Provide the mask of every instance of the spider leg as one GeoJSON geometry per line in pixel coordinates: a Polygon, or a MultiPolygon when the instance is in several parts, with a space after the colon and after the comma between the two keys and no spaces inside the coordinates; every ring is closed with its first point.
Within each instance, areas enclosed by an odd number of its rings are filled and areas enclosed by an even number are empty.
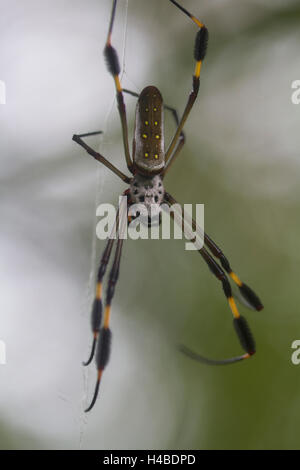
{"type": "Polygon", "coordinates": [[[220,262],[222,266],[234,282],[238,287],[241,295],[252,308],[258,311],[263,310],[263,305],[261,301],[257,295],[248,285],[241,281],[237,274],[233,271],[228,260],[222,251],[208,235],[204,232],[204,242],[208,247],[211,252],[220,262]]]}
{"type": "Polygon", "coordinates": [[[130,172],[132,172],[133,164],[131,158],[129,149],[128,136],[128,129],[126,111],[122,88],[119,76],[120,72],[120,68],[118,56],[116,49],[111,45],[111,39],[116,9],[117,4],[117,0],[114,0],[113,3],[111,17],[107,39],[105,48],[104,53],[107,63],[108,70],[114,78],[115,86],[117,94],[117,98],[119,113],[121,121],[124,147],[125,155],[127,166],[130,172]]]}
{"type": "Polygon", "coordinates": [[[108,265],[112,250],[114,242],[113,234],[118,226],[119,216],[119,210],[116,216],[116,220],[110,237],[107,242],[106,246],[102,255],[97,275],[96,292],[94,301],[92,309],[91,320],[91,325],[93,336],[93,341],[90,355],[87,361],[83,362],[83,365],[86,366],[90,364],[94,356],[97,342],[100,330],[102,319],[102,313],[103,309],[102,300],[102,285],[104,276],[108,265]]]}
{"type": "MultiPolygon", "coordinates": [[[[195,220],[191,219],[191,224],[193,229],[199,233],[205,244],[209,249],[212,254],[219,260],[223,268],[237,286],[242,297],[249,305],[253,309],[259,311],[263,309],[263,305],[261,301],[257,295],[248,285],[241,281],[239,277],[232,269],[228,260],[225,256],[223,252],[209,236],[196,224],[195,220]]],[[[165,197],[169,204],[177,204],[177,201],[169,194],[165,192],[165,197]]]]}
{"type": "Polygon", "coordinates": [[[225,359],[219,359],[221,360],[207,358],[193,351],[184,345],[180,345],[179,348],[180,351],[187,356],[192,359],[209,365],[227,365],[242,361],[243,360],[247,358],[251,357],[248,353],[238,356],[225,359]]]}
{"type": "Polygon", "coordinates": [[[113,264],[110,272],[106,294],[106,303],[104,311],[104,318],[103,325],[99,331],[99,338],[97,342],[96,351],[97,380],[96,383],[93,397],[89,407],[84,411],[86,412],[90,411],[93,407],[97,399],[102,375],[105,368],[109,361],[111,340],[112,333],[109,326],[110,322],[111,303],[115,292],[115,287],[119,277],[120,263],[123,244],[123,239],[122,234],[124,229],[125,221],[127,219],[127,209],[126,212],[126,219],[124,213],[120,215],[121,222],[120,223],[121,227],[118,226],[118,236],[116,249],[113,264]]]}
{"type": "MultiPolygon", "coordinates": [[[[214,365],[223,365],[240,361],[251,357],[255,352],[255,342],[247,322],[245,318],[240,315],[233,297],[230,283],[225,273],[221,267],[212,257],[204,247],[198,250],[198,251],[206,263],[213,275],[222,283],[223,291],[226,297],[233,316],[233,324],[241,345],[244,350],[245,350],[246,354],[228,359],[219,360],[209,359],[195,353],[185,346],[180,346],[180,350],[192,358],[199,361],[214,365]]],[[[174,212],[170,212],[171,217],[176,219],[174,220],[182,225],[182,229],[184,232],[184,222],[182,216],[179,221],[175,217],[174,212]]],[[[166,192],[165,201],[170,207],[171,203],[166,192]]]]}
{"type": "MultiPolygon", "coordinates": [[[[208,39],[208,31],[205,25],[192,15],[175,1],[174,0],[170,0],[171,2],[187,15],[191,18],[194,23],[200,28],[196,36],[194,51],[194,58],[196,62],[195,71],[194,70],[192,90],[190,94],[184,111],[174,136],[167,150],[165,158],[166,162],[169,160],[176,146],[181,134],[183,127],[194,104],[198,94],[200,83],[200,76],[201,66],[206,54],[207,45],[208,39]]],[[[177,152],[175,155],[179,154],[177,152]]]]}
{"type": "MultiPolygon", "coordinates": [[[[179,136],[177,145],[174,151],[170,157],[168,165],[167,165],[160,176],[164,177],[166,173],[169,169],[171,165],[182,149],[182,148],[186,141],[186,136],[182,129],[179,136]]],[[[179,119],[177,110],[175,108],[168,105],[164,104],[164,109],[165,109],[171,112],[175,122],[177,128],[179,125],[179,119]]],[[[137,98],[139,97],[139,94],[130,90],[126,89],[123,89],[123,92],[131,95],[137,98]]]]}
{"type": "MultiPolygon", "coordinates": [[[[162,176],[164,178],[171,165],[175,160],[178,155],[182,149],[186,141],[186,137],[181,127],[180,135],[179,133],[177,145],[173,151],[169,158],[168,164],[166,166],[163,171],[162,176]]],[[[172,114],[176,124],[177,128],[178,128],[180,123],[177,110],[171,106],[165,105],[165,109],[169,110],[172,114]]]]}
{"type": "Polygon", "coordinates": [[[98,152],[97,152],[82,140],[82,137],[85,137],[95,135],[102,133],[102,131],[95,131],[97,132],[92,132],[78,135],[76,134],[73,135],[72,140],[79,144],[82,147],[92,156],[98,161],[103,164],[120,178],[124,181],[124,182],[129,184],[131,180],[131,178],[127,176],[123,173],[117,168],[98,152]]]}

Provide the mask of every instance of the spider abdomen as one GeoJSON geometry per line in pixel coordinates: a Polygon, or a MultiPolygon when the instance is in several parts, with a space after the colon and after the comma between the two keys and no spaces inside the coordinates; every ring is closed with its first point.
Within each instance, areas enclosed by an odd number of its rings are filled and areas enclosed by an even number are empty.
{"type": "Polygon", "coordinates": [[[133,160],[137,171],[145,175],[160,173],[163,169],[165,165],[164,136],[163,115],[163,100],[161,94],[157,88],[153,86],[148,86],[142,90],[137,103],[136,112],[134,137],[133,146],[133,160]]]}

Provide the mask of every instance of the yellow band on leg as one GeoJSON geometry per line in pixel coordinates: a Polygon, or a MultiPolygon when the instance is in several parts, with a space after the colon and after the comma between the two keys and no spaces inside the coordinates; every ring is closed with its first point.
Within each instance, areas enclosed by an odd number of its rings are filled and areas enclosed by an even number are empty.
{"type": "Polygon", "coordinates": [[[236,274],[232,271],[230,272],[232,273],[229,273],[230,276],[236,284],[240,287],[241,287],[243,283],[242,282],[236,274]]]}
{"type": "Polygon", "coordinates": [[[239,319],[240,315],[237,308],[236,304],[233,297],[228,297],[229,306],[230,306],[232,312],[234,317],[239,319]]]}
{"type": "Polygon", "coordinates": [[[201,28],[205,25],[204,24],[200,22],[197,18],[191,15],[191,17],[190,17],[195,24],[200,28],[201,28]]]}
{"type": "Polygon", "coordinates": [[[196,78],[199,78],[201,69],[202,61],[197,61],[196,63],[195,70],[194,74],[196,78]]]}
{"type": "Polygon", "coordinates": [[[114,77],[115,83],[117,91],[120,92],[122,91],[121,82],[120,84],[119,76],[117,75],[115,76],[114,77]]]}
{"type": "Polygon", "coordinates": [[[108,328],[109,327],[110,315],[110,311],[111,307],[112,306],[108,305],[105,307],[104,322],[104,328],[108,328]]]}
{"type": "Polygon", "coordinates": [[[100,282],[98,282],[96,286],[96,299],[99,300],[101,299],[102,291],[102,283],[100,282]]]}

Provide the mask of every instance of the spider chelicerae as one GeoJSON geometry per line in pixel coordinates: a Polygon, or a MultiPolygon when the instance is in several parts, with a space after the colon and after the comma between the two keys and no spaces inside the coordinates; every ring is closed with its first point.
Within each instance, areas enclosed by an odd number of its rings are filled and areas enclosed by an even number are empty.
{"type": "MultiPolygon", "coordinates": [[[[73,140],[83,147],[88,153],[122,179],[130,187],[122,193],[127,197],[127,208],[136,203],[142,203],[148,208],[155,206],[158,214],[161,204],[165,203],[170,206],[179,203],[164,189],[163,180],[185,143],[183,128],[199,92],[201,66],[206,53],[208,38],[208,30],[204,24],[174,0],[168,0],[192,20],[198,28],[195,41],[194,51],[195,67],[191,90],[183,113],[180,119],[175,108],[163,104],[163,100],[160,92],[155,86],[148,86],[139,94],[122,88],[119,76],[120,70],[118,55],[111,43],[112,34],[117,4],[117,0],[113,0],[112,10],[107,39],[104,52],[109,72],[113,76],[122,129],[125,158],[128,169],[132,176],[128,176],[123,173],[98,152],[92,149],[82,138],[102,133],[100,131],[87,133],[73,136],[73,140]],[[127,120],[124,99],[125,92],[138,98],[136,112],[132,156],[129,149],[127,120]],[[166,151],[164,147],[163,113],[164,109],[172,113],[176,126],[176,131],[166,151]]],[[[207,234],[203,232],[204,245],[198,251],[207,264],[211,272],[222,284],[223,290],[233,315],[234,327],[245,353],[239,356],[219,360],[209,359],[194,352],[184,345],[180,348],[186,355],[198,361],[213,365],[222,365],[234,363],[250,357],[255,353],[255,342],[245,318],[240,315],[235,302],[228,276],[237,285],[242,299],[247,306],[255,310],[261,310],[263,306],[259,298],[234,272],[223,252],[207,234]]],[[[108,281],[104,313],[102,303],[102,283],[109,261],[115,239],[109,238],[102,256],[97,276],[96,292],[92,310],[91,321],[93,336],[93,342],[90,357],[83,365],[90,364],[95,354],[98,374],[93,398],[90,405],[85,411],[90,411],[96,402],[102,374],[109,360],[111,339],[110,320],[111,304],[119,274],[120,262],[124,238],[117,231],[116,248],[113,262],[108,281]]],[[[120,213],[117,212],[115,226],[119,226],[120,213]]],[[[196,222],[192,220],[191,225],[194,230],[198,229],[196,222]]],[[[130,220],[130,216],[126,214],[126,222],[130,220]]]]}

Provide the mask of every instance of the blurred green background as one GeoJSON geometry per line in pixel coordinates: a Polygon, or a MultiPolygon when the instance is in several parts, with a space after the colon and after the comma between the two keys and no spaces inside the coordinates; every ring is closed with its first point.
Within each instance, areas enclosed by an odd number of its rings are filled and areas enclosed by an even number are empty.
{"type": "MultiPolygon", "coordinates": [[[[82,413],[93,392],[96,369],[82,370],[81,361],[87,356],[91,339],[89,313],[93,295],[95,270],[105,242],[95,241],[96,205],[101,202],[116,202],[125,185],[95,162],[71,141],[72,133],[104,129],[104,135],[89,142],[125,172],[125,164],[112,78],[107,73],[102,55],[111,7],[111,0],[1,1],[0,79],[6,82],[6,105],[0,105],[1,135],[1,254],[0,339],[6,342],[8,364],[0,366],[1,385],[0,402],[1,415],[0,444],[1,449],[140,449],[299,449],[300,367],[291,364],[292,342],[300,338],[299,299],[299,129],[300,107],[291,103],[292,82],[300,78],[300,2],[287,0],[187,0],[181,3],[208,26],[210,37],[207,57],[203,66],[199,98],[185,127],[187,143],[165,181],[167,190],[182,203],[205,203],[205,229],[220,244],[238,275],[259,293],[265,307],[261,313],[240,309],[247,318],[257,341],[257,353],[251,360],[228,367],[208,367],[182,357],[176,347],[181,341],[200,353],[217,358],[240,354],[240,346],[233,330],[232,319],[221,288],[197,254],[185,251],[183,241],[126,241],[120,279],[113,304],[112,317],[113,342],[111,360],[102,379],[100,398],[91,414],[82,413]]],[[[119,1],[114,38],[123,66],[123,86],[137,92],[150,83],[159,87],[166,102],[182,112],[191,87],[195,26],[168,1],[119,1]]],[[[126,97],[129,122],[132,131],[135,99],[126,97]]],[[[166,114],[166,134],[169,139],[175,125],[166,114]]]]}

